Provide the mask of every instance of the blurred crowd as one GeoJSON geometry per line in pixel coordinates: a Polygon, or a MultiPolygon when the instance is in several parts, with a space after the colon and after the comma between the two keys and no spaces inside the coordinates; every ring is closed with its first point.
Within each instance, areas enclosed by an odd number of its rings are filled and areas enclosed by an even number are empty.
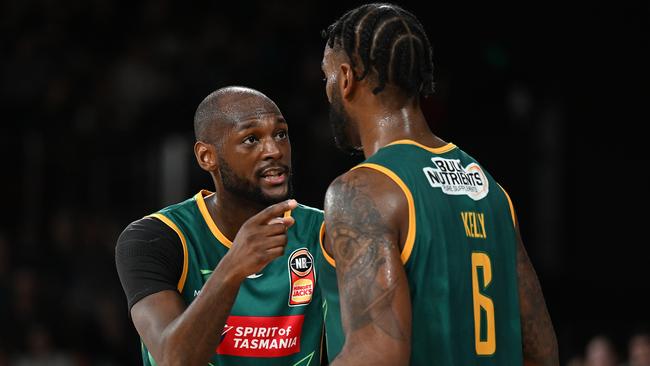
{"type": "MultiPolygon", "coordinates": [[[[260,89],[276,101],[290,125],[297,200],[321,208],[323,192],[334,177],[359,160],[339,154],[331,142],[320,65],[323,43],[319,33],[350,4],[268,1],[224,3],[204,0],[189,5],[169,0],[118,2],[107,0],[5,0],[0,3],[0,164],[2,168],[3,216],[0,225],[0,365],[138,365],[140,347],[114,267],[114,242],[127,223],[210,186],[208,178],[196,167],[181,169],[167,160],[192,162],[192,116],[200,100],[217,87],[236,84],[260,89]]],[[[546,37],[553,36],[563,58],[551,53],[538,54],[530,34],[522,31],[529,19],[494,25],[481,11],[466,15],[463,10],[454,17],[425,13],[435,55],[437,93],[424,104],[424,111],[444,138],[446,133],[500,176],[517,202],[531,257],[541,275],[560,341],[561,358],[573,366],[612,365],[648,366],[650,347],[647,333],[617,334],[612,338],[598,336],[582,347],[585,332],[564,333],[565,322],[576,328],[592,323],[589,316],[573,325],[575,305],[562,303],[563,281],[581,284],[569,290],[592,291],[581,276],[601,285],[597,274],[568,263],[578,255],[584,263],[598,262],[600,253],[591,247],[593,237],[607,237],[608,232],[580,232],[581,241],[573,240],[572,227],[617,227],[614,217],[601,226],[588,215],[568,215],[587,206],[591,196],[564,183],[579,174],[569,170],[571,163],[588,161],[580,152],[592,150],[582,137],[594,129],[566,123],[572,116],[564,101],[572,95],[601,95],[600,91],[583,88],[601,66],[578,59],[564,65],[576,43],[559,30],[544,30],[537,43],[550,44],[546,37]],[[477,25],[470,29],[461,21],[470,16],[477,25]],[[562,201],[566,196],[576,200],[575,206],[562,201]],[[581,137],[569,147],[572,133],[581,137]],[[450,64],[462,71],[453,75],[450,64]]],[[[585,56],[601,61],[601,38],[595,37],[592,50],[581,43],[585,56]]],[[[604,111],[591,109],[572,120],[596,120],[604,111]]],[[[617,259],[630,255],[622,250],[604,254],[617,259]]],[[[578,99],[577,107],[589,105],[592,100],[578,99]]],[[[617,239],[632,234],[609,232],[617,239]]],[[[629,289],[615,281],[611,288],[629,289]]],[[[622,112],[636,113],[632,104],[622,112]]],[[[628,64],[643,62],[628,56],[628,64]]],[[[619,68],[623,75],[634,67],[619,68]]]]}
{"type": "Polygon", "coordinates": [[[650,366],[650,333],[645,331],[638,331],[631,335],[631,336],[624,345],[623,349],[617,349],[612,339],[605,335],[598,335],[589,340],[586,345],[583,353],[575,354],[566,362],[565,366],[650,366]]]}
{"type": "Polygon", "coordinates": [[[0,361],[0,365],[132,365],[137,347],[137,339],[126,319],[126,312],[122,293],[115,276],[112,260],[115,235],[119,234],[119,227],[109,219],[82,212],[62,212],[52,217],[48,225],[49,242],[29,243],[18,240],[10,240],[0,233],[0,361]]]}

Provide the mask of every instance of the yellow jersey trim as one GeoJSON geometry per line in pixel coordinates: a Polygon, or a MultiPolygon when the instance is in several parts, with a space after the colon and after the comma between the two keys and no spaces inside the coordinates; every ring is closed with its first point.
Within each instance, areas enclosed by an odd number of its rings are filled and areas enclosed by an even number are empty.
{"type": "Polygon", "coordinates": [[[444,146],[436,148],[429,147],[409,139],[401,139],[403,140],[398,140],[390,143],[385,146],[404,144],[413,145],[419,147],[428,151],[436,154],[440,154],[445,153],[452,150],[457,147],[453,143],[449,143],[444,146]]]}
{"type": "Polygon", "coordinates": [[[186,281],[188,268],[188,252],[186,240],[184,236],[180,230],[175,223],[161,213],[155,213],[147,216],[148,217],[153,217],[158,219],[164,223],[176,232],[180,239],[182,244],[183,252],[183,267],[181,276],[177,285],[178,292],[182,292],[186,281]]]}
{"type": "MultiPolygon", "coordinates": [[[[195,199],[202,215],[204,220],[217,240],[223,245],[230,249],[232,245],[232,241],[227,238],[218,227],[210,215],[205,202],[205,198],[215,193],[207,190],[202,190],[194,196],[195,199]]],[[[290,217],[292,213],[292,209],[284,212],[284,217],[290,217]]]]}
{"type": "Polygon", "coordinates": [[[391,170],[381,165],[370,163],[363,163],[352,168],[351,171],[360,168],[369,168],[380,172],[384,174],[394,181],[401,189],[404,193],[406,197],[408,205],[408,213],[409,223],[407,236],[401,254],[401,259],[403,264],[406,264],[412,252],[415,240],[416,230],[416,222],[414,200],[411,192],[402,180],[391,170]]]}
{"type": "Polygon", "coordinates": [[[335,261],[326,251],[324,247],[323,241],[325,233],[325,223],[323,222],[320,229],[319,235],[319,239],[320,247],[324,257],[329,264],[333,267],[336,267],[335,262],[335,261]]]}
{"type": "Polygon", "coordinates": [[[205,198],[215,193],[206,190],[202,190],[194,196],[197,203],[199,209],[202,215],[204,220],[208,226],[214,237],[223,245],[230,249],[233,243],[223,234],[214,221],[210,215],[205,202],[204,198],[205,198]]]}
{"type": "Polygon", "coordinates": [[[512,202],[508,194],[504,188],[500,185],[497,183],[501,189],[504,193],[507,199],[510,209],[511,217],[513,222],[513,226],[517,227],[516,226],[516,216],[514,207],[512,202]]]}

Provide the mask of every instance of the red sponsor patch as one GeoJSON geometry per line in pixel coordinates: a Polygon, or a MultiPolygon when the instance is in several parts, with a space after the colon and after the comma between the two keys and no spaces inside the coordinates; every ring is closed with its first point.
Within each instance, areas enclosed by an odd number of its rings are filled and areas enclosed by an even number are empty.
{"type": "Polygon", "coordinates": [[[288,263],[290,279],[290,291],[289,306],[296,306],[309,304],[311,301],[315,285],[315,279],[313,267],[313,257],[309,251],[305,248],[301,248],[296,250],[289,256],[288,263]]]}
{"type": "Polygon", "coordinates": [[[221,342],[216,350],[217,354],[245,357],[278,357],[290,355],[300,352],[300,344],[304,315],[294,315],[290,316],[259,317],[251,316],[229,316],[223,330],[221,342]]]}

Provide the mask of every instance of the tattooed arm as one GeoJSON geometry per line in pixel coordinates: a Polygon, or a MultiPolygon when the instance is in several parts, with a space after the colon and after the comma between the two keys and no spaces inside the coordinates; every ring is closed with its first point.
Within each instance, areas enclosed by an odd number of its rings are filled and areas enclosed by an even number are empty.
{"type": "Polygon", "coordinates": [[[395,184],[382,174],[368,169],[358,169],[349,172],[335,180],[328,189],[325,201],[326,249],[335,259],[341,305],[341,318],[346,340],[341,352],[331,364],[332,366],[353,365],[408,365],[410,353],[411,317],[410,295],[406,277],[400,257],[400,244],[406,236],[407,203],[403,194],[395,184]]]}
{"type": "Polygon", "coordinates": [[[559,366],[558,347],[556,337],[537,276],[525,249],[519,231],[517,222],[517,266],[522,335],[524,361],[526,366],[559,366]]]}

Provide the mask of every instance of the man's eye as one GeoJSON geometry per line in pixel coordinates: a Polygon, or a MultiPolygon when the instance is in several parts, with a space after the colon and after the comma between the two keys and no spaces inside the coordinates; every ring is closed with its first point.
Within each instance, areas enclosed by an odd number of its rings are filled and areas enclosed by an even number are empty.
{"type": "Polygon", "coordinates": [[[251,135],[252,136],[247,136],[243,141],[244,144],[253,144],[258,141],[256,137],[251,135]]]}
{"type": "Polygon", "coordinates": [[[288,134],[287,131],[281,130],[283,131],[279,131],[276,135],[277,138],[280,139],[284,140],[284,139],[288,138],[288,134]]]}

